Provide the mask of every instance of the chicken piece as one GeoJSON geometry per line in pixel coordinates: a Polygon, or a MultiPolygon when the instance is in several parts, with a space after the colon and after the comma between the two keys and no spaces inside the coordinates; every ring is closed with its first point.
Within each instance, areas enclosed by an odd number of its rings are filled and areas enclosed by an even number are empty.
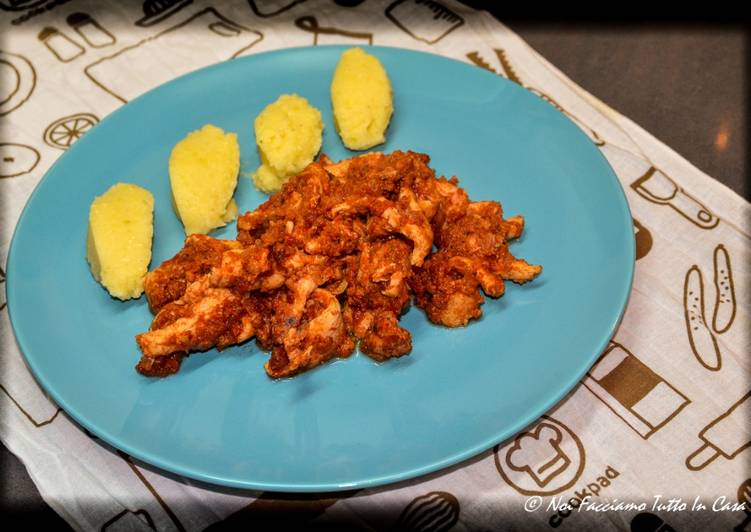
{"type": "MultiPolygon", "coordinates": [[[[154,319],[150,331],[136,336],[136,340],[145,358],[155,358],[187,353],[191,351],[204,351],[214,347],[221,349],[230,345],[242,342],[252,337],[255,329],[254,321],[258,319],[250,303],[228,289],[210,287],[210,275],[206,275],[189,285],[181,299],[164,306],[154,319]]],[[[142,360],[138,367],[145,369],[150,363],[142,360]]]]}
{"type": "Polygon", "coordinates": [[[365,232],[365,224],[350,216],[335,216],[330,220],[325,218],[315,225],[311,232],[314,236],[306,242],[304,248],[306,253],[336,257],[348,255],[356,251],[360,240],[365,232]]]}
{"type": "MultiPolygon", "coordinates": [[[[465,203],[460,193],[454,192],[447,196],[449,202],[440,207],[440,221],[436,221],[436,243],[440,250],[430,257],[423,268],[416,270],[411,286],[415,293],[417,306],[424,309],[432,322],[450,327],[464,326],[472,319],[478,319],[482,313],[480,307],[484,300],[479,291],[480,286],[489,297],[500,297],[505,291],[504,279],[523,283],[537,276],[542,270],[542,266],[534,266],[514,257],[508,250],[507,239],[519,237],[523,229],[524,219],[517,216],[504,221],[500,204],[496,202],[483,202],[465,203]]],[[[450,192],[450,185],[443,185],[444,191],[450,192]]]]}
{"type": "Polygon", "coordinates": [[[434,254],[427,260],[422,268],[416,268],[410,284],[416,296],[416,305],[424,310],[431,322],[449,327],[465,326],[470,320],[479,318],[482,314],[480,305],[485,301],[479,290],[479,282],[475,274],[472,262],[457,261],[447,252],[441,250],[434,254]]]}
{"type": "Polygon", "coordinates": [[[274,348],[271,357],[265,366],[268,375],[274,378],[287,377],[319,365],[335,357],[347,357],[354,351],[355,345],[354,341],[346,332],[339,303],[334,295],[323,289],[315,289],[305,303],[305,307],[299,325],[289,328],[285,333],[282,345],[274,348]]]}
{"type": "Polygon", "coordinates": [[[364,243],[358,260],[348,269],[347,304],[345,319],[348,328],[360,341],[359,347],[362,352],[379,361],[407,354],[412,348],[410,332],[398,325],[398,318],[409,302],[410,297],[406,280],[411,274],[410,245],[398,236],[387,239],[364,243]]]}
{"type": "Polygon", "coordinates": [[[316,219],[320,219],[322,199],[330,194],[330,176],[319,163],[315,162],[307,166],[302,172],[285,183],[281,191],[272,196],[256,210],[240,216],[237,223],[239,241],[243,244],[254,244],[268,246],[286,242],[303,246],[310,235],[306,233],[316,219]]]}
{"type": "Polygon", "coordinates": [[[223,253],[219,264],[214,266],[210,272],[209,282],[212,287],[223,288],[232,288],[239,292],[249,292],[260,287],[264,279],[262,275],[271,269],[268,249],[260,246],[249,246],[237,249],[231,249],[223,253]]]}
{"type": "Polygon", "coordinates": [[[344,201],[333,206],[329,211],[329,216],[336,218],[366,214],[375,215],[369,219],[370,226],[368,231],[370,237],[386,236],[391,233],[401,234],[413,242],[413,247],[410,260],[412,264],[417,266],[421,265],[433,246],[433,232],[413,193],[408,189],[400,189],[397,203],[381,197],[364,197],[344,201]]]}
{"type": "Polygon", "coordinates": [[[163,378],[178,372],[181,366],[182,361],[187,354],[181,353],[175,353],[171,355],[156,357],[149,357],[142,355],[135,369],[141,374],[145,376],[163,378]]]}
{"type": "Polygon", "coordinates": [[[165,305],[182,297],[188,285],[195,281],[200,277],[209,273],[213,267],[220,264],[224,251],[241,248],[241,244],[235,241],[227,240],[220,240],[201,234],[194,234],[187,237],[183,247],[173,258],[166,261],[145,276],[144,283],[145,292],[151,309],[155,314],[165,305]]]}

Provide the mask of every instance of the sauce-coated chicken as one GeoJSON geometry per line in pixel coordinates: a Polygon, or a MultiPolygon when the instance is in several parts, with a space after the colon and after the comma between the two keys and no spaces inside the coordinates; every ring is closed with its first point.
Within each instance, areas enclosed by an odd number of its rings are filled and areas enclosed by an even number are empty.
{"type": "Polygon", "coordinates": [[[143,354],[136,370],[148,376],[165,376],[178,371],[183,357],[190,352],[223,348],[256,337],[259,346],[272,353],[264,368],[272,378],[292,376],[336,357],[348,357],[359,343],[360,351],[379,361],[407,354],[412,350],[412,335],[398,323],[413,296],[432,322],[450,327],[462,326],[481,316],[482,292],[493,298],[503,295],[505,279],[524,284],[543,270],[511,255],[506,242],[521,235],[525,221],[519,216],[504,220],[500,203],[490,201],[472,202],[454,179],[436,178],[427,155],[397,151],[390,155],[372,153],[335,163],[322,155],[257,209],[238,218],[238,240],[224,241],[201,235],[188,236],[182,251],[147,275],[145,287],[150,306],[156,315],[149,331],[136,337],[143,354]]]}

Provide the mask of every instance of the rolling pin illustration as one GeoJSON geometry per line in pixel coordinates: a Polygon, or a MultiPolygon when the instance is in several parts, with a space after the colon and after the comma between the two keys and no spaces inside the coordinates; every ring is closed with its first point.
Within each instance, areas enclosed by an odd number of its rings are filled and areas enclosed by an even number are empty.
{"type": "Polygon", "coordinates": [[[713,229],[719,222],[719,218],[697,200],[684,191],[669,177],[652,165],[646,173],[631,184],[631,188],[648,201],[660,205],[668,205],[694,224],[704,229],[713,229]]]}
{"type": "Polygon", "coordinates": [[[684,316],[690,345],[696,359],[700,362],[702,366],[711,371],[718,371],[721,367],[721,354],[715,336],[708,326],[706,320],[703,275],[695,264],[688,271],[685,278],[683,299],[684,305],[684,316]]]}
{"type": "Polygon", "coordinates": [[[698,436],[703,442],[701,446],[688,456],[685,462],[688,469],[695,471],[703,469],[720,456],[730,461],[742,451],[751,445],[751,429],[748,422],[751,417],[751,390],[726,411],[714,420],[701,431],[698,436]]]}
{"type": "Polygon", "coordinates": [[[721,243],[715,248],[713,261],[714,267],[714,281],[716,292],[715,308],[713,313],[712,326],[716,333],[721,334],[728,330],[732,324],[734,320],[736,312],[736,304],[734,284],[733,279],[730,258],[726,249],[721,243]]]}
{"type": "Polygon", "coordinates": [[[402,512],[393,530],[415,532],[445,532],[451,529],[458,521],[460,510],[459,503],[455,496],[448,492],[436,491],[415,498],[402,512]]]}

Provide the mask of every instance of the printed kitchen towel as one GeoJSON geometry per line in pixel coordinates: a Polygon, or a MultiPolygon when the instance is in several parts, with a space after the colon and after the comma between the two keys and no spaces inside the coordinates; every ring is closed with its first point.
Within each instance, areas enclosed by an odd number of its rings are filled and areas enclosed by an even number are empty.
{"type": "Polygon", "coordinates": [[[85,530],[220,530],[238,526],[282,525],[331,527],[344,522],[349,528],[447,531],[550,528],[658,530],[704,529],[751,530],[750,499],[751,417],[749,313],[750,205],[627,119],[582,90],[493,17],[449,0],[400,0],[336,1],[294,0],[258,1],[146,0],[142,3],[46,0],[1,0],[0,9],[0,265],[5,264],[12,231],[30,193],[57,157],[105,116],[147,90],[186,72],[232,58],[286,47],[324,44],[383,45],[421,50],[462,60],[518,83],[562,111],[586,133],[616,171],[632,209],[637,248],[636,273],[628,309],[615,337],[592,369],[561,403],[519,434],[472,459],[436,473],[390,486],[336,494],[290,495],[233,490],[199,484],[159,471],[107,446],[73,422],[37,385],[20,355],[8,320],[4,291],[0,291],[0,338],[2,350],[0,439],[22,460],[46,502],[75,528],[85,530]]]}

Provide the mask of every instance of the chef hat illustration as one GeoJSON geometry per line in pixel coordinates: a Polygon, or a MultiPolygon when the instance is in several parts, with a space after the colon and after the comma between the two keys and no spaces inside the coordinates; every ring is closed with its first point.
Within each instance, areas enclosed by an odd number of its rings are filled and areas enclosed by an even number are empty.
{"type": "Polygon", "coordinates": [[[562,432],[554,425],[542,422],[532,431],[526,432],[519,436],[507,455],[506,461],[511,469],[526,472],[535,482],[538,486],[543,487],[566,468],[570,463],[570,459],[562,450],[560,446],[563,438],[562,432]]]}

